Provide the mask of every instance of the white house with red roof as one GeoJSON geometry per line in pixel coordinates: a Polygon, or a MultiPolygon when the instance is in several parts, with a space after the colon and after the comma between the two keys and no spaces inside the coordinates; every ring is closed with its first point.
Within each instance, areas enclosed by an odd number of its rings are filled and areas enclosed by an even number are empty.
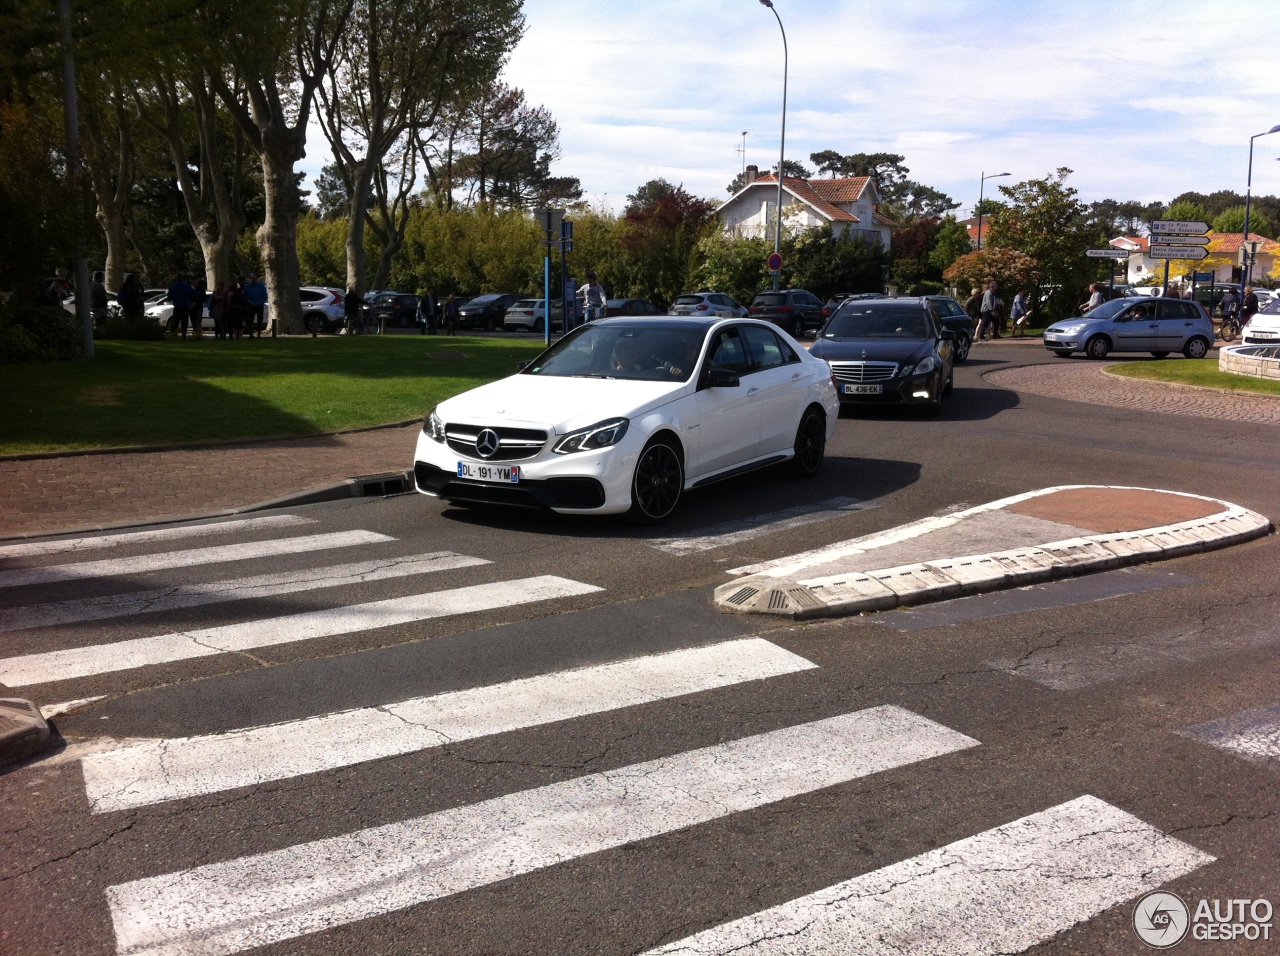
{"type": "MultiPolygon", "coordinates": [[[[830,224],[834,235],[848,235],[889,248],[895,223],[879,211],[881,197],[874,178],[858,177],[822,179],[802,179],[785,176],[783,183],[784,224],[789,228],[810,229],[830,224]]],[[[759,174],[757,166],[747,166],[743,187],[716,210],[725,233],[738,237],[771,236],[778,196],[778,181],[774,174],[759,174]]]]}

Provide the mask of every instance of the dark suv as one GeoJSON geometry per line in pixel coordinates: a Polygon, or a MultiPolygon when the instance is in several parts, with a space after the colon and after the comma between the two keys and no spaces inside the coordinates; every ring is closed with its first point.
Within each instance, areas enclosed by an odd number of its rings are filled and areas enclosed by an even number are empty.
{"type": "Polygon", "coordinates": [[[930,295],[924,297],[934,308],[935,312],[945,328],[955,332],[954,351],[954,362],[961,363],[967,359],[973,341],[975,327],[972,319],[955,299],[947,296],[930,295]]]}
{"type": "Polygon", "coordinates": [[[417,322],[418,297],[412,294],[393,292],[383,292],[374,297],[367,299],[366,314],[366,324],[372,325],[385,323],[385,328],[412,328],[417,322]]]}
{"type": "Polygon", "coordinates": [[[751,317],[769,321],[777,325],[797,339],[807,330],[820,328],[824,324],[823,303],[806,290],[780,290],[762,292],[756,295],[749,309],[751,317]]]}
{"type": "Polygon", "coordinates": [[[470,300],[459,308],[459,317],[456,324],[458,329],[483,329],[487,331],[495,331],[503,328],[506,311],[518,301],[526,297],[513,294],[484,294],[470,300]]]}

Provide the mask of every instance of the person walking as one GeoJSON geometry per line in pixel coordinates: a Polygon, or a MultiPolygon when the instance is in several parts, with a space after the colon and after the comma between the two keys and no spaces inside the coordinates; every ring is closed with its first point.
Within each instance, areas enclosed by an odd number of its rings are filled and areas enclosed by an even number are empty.
{"type": "Polygon", "coordinates": [[[1012,323],[1012,331],[1014,335],[1020,335],[1022,329],[1026,326],[1029,314],[1026,307],[1026,296],[1025,289],[1019,288],[1016,293],[1010,310],[1010,319],[1012,323]]]}
{"type": "Polygon", "coordinates": [[[357,334],[363,331],[362,318],[362,309],[364,301],[354,286],[346,290],[344,301],[344,314],[346,334],[350,335],[357,334]]]}
{"type": "Polygon", "coordinates": [[[1241,307],[1241,326],[1247,325],[1253,316],[1259,312],[1259,301],[1252,285],[1244,287],[1244,296],[1241,307]]]}
{"type": "Polygon", "coordinates": [[[445,332],[448,335],[455,335],[455,327],[459,317],[459,307],[455,295],[451,293],[446,301],[443,312],[443,317],[445,332]]]}
{"type": "Polygon", "coordinates": [[[178,332],[184,340],[187,336],[191,301],[195,291],[183,275],[178,275],[169,288],[167,293],[169,300],[173,307],[168,327],[170,331],[178,332]]]}
{"type": "Polygon", "coordinates": [[[1238,313],[1240,302],[1234,287],[1228,286],[1219,303],[1219,309],[1220,313],[1223,318],[1234,318],[1238,313]]]}
{"type": "Polygon", "coordinates": [[[1099,284],[1095,282],[1089,285],[1090,296],[1080,307],[1082,314],[1087,314],[1104,303],[1104,296],[1100,288],[1099,284]]]}
{"type": "Polygon", "coordinates": [[[998,315],[998,300],[997,293],[998,285],[995,281],[991,281],[982,295],[980,306],[981,325],[979,331],[980,337],[985,338],[989,335],[992,339],[999,339],[1000,335],[997,327],[998,315]]]}
{"type": "Polygon", "coordinates": [[[131,321],[141,320],[143,316],[144,305],[143,288],[136,274],[131,273],[126,278],[117,294],[117,301],[126,320],[131,321]]]}
{"type": "Polygon", "coordinates": [[[261,332],[265,329],[264,313],[268,298],[266,286],[259,278],[258,272],[251,272],[248,279],[243,288],[243,294],[245,299],[248,318],[248,326],[251,336],[261,338],[261,332]]]}
{"type": "Polygon", "coordinates": [[[427,334],[436,335],[436,302],[433,290],[428,287],[420,296],[418,307],[418,319],[423,336],[427,334]]]}
{"type": "Polygon", "coordinates": [[[104,283],[105,276],[103,272],[99,271],[93,274],[93,280],[89,288],[91,317],[94,327],[99,328],[106,322],[109,316],[108,308],[109,302],[108,292],[104,283]]]}
{"type": "Polygon", "coordinates": [[[604,287],[597,281],[597,273],[589,270],[586,275],[587,281],[578,291],[578,296],[582,299],[586,313],[586,321],[590,322],[604,317],[604,309],[607,296],[604,287]]]}
{"type": "Polygon", "coordinates": [[[979,340],[979,332],[981,328],[981,315],[980,311],[981,301],[981,289],[975,287],[972,288],[970,297],[964,303],[963,308],[966,314],[970,317],[973,322],[975,331],[974,336],[975,340],[979,340]]]}

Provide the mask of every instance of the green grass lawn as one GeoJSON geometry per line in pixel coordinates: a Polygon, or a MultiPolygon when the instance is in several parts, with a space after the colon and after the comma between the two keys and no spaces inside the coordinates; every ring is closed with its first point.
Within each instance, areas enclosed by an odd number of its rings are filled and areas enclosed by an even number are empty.
{"type": "Polygon", "coordinates": [[[1215,360],[1165,359],[1152,361],[1137,361],[1111,366],[1110,372],[1131,377],[1228,390],[1266,394],[1280,395],[1280,381],[1256,378],[1249,376],[1220,372],[1215,360]]]}
{"type": "Polygon", "coordinates": [[[386,423],[423,416],[437,401],[515,372],[517,362],[534,357],[543,348],[539,341],[464,337],[372,336],[224,341],[99,342],[94,360],[3,367],[0,371],[0,454],[261,437],[305,435],[386,423]],[[431,352],[463,352],[465,357],[430,357],[431,352]]]}

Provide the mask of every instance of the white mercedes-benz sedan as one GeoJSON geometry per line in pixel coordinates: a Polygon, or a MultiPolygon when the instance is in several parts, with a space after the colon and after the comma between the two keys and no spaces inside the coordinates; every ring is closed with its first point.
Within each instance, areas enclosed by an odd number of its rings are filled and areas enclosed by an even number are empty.
{"type": "Polygon", "coordinates": [[[543,508],[563,513],[626,513],[640,524],[655,524],[671,516],[686,490],[766,466],[784,463],[793,476],[811,477],[820,470],[840,406],[829,368],[772,324],[754,320],[631,318],[596,321],[573,330],[512,376],[469,391],[441,403],[427,417],[414,454],[416,485],[419,492],[459,503],[502,504],[543,508]]]}

